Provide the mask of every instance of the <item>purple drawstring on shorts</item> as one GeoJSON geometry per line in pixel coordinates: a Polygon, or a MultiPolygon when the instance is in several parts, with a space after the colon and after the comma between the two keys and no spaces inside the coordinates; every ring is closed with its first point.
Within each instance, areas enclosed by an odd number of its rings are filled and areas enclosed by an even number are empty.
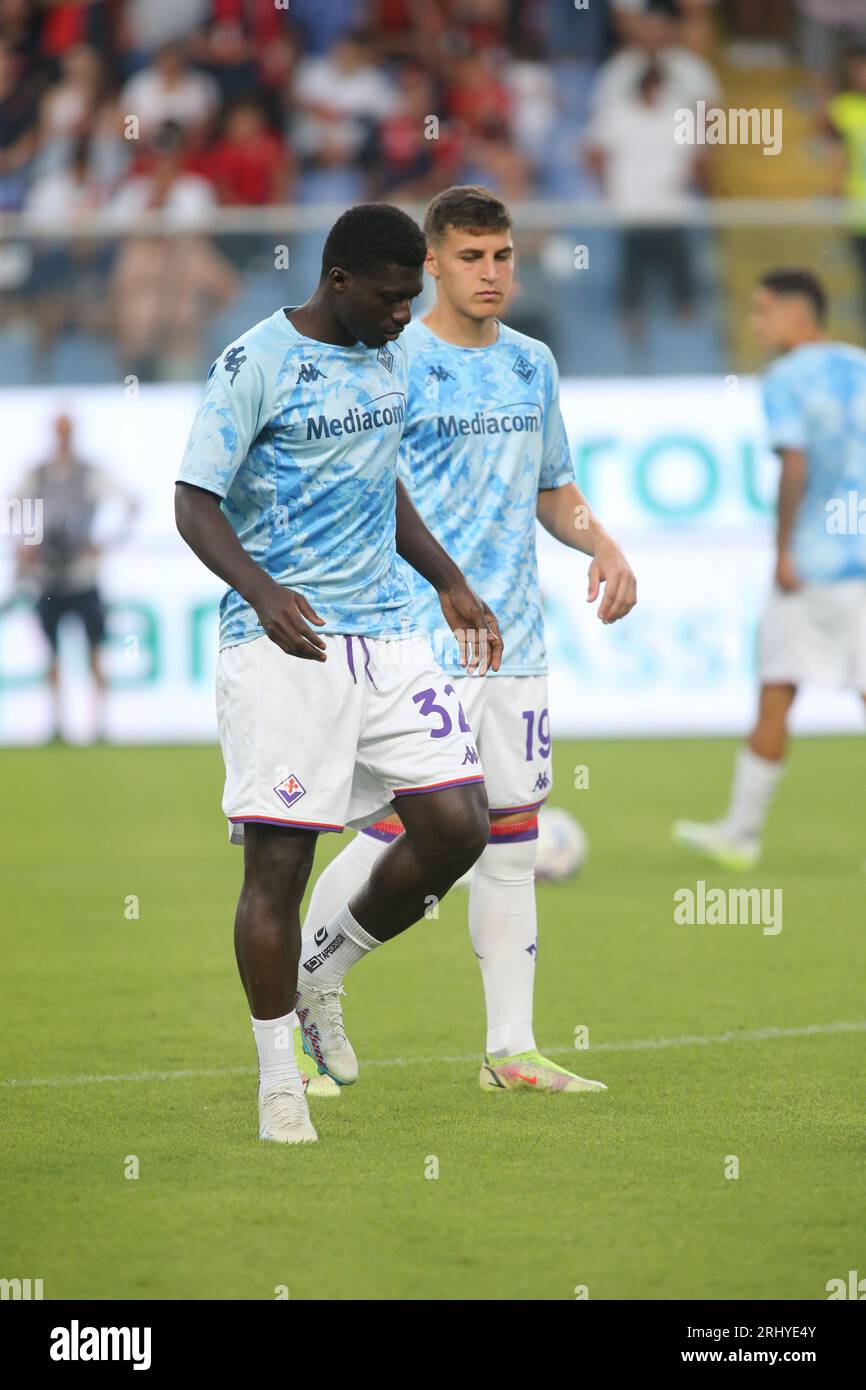
{"type": "Polygon", "coordinates": [[[351,635],[345,635],[346,653],[348,667],[356,684],[357,684],[357,679],[355,671],[352,641],[351,635]]]}
{"type": "Polygon", "coordinates": [[[365,655],[365,673],[370,680],[373,687],[377,689],[377,687],[370,670],[371,655],[367,646],[365,638],[359,635],[359,640],[365,655]]]}
{"type": "MultiPolygon", "coordinates": [[[[357,678],[355,669],[353,647],[353,635],[344,634],[346,646],[346,655],[348,667],[353,677],[353,681],[357,684],[357,678]]],[[[359,636],[359,641],[363,650],[365,658],[364,671],[374,688],[378,688],[370,670],[371,654],[363,636],[359,636]]]]}

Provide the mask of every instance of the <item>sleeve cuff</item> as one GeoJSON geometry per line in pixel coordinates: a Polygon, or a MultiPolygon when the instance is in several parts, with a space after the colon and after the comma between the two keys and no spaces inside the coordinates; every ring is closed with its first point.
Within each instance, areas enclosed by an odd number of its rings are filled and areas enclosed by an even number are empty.
{"type": "Polygon", "coordinates": [[[176,477],[175,481],[186,483],[211,493],[225,500],[227,493],[211,480],[202,479],[187,472],[181,472],[176,477]]]}

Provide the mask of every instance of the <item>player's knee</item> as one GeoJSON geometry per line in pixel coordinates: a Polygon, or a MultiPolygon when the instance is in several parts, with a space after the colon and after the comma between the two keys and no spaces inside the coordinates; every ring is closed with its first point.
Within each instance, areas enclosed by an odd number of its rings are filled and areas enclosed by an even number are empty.
{"type": "Polygon", "coordinates": [[[487,844],[489,832],[489,822],[486,811],[471,807],[452,829],[453,838],[452,848],[459,861],[460,873],[463,873],[480,858],[487,844]]]}
{"type": "Polygon", "coordinates": [[[292,833],[273,827],[248,824],[245,828],[244,837],[245,850],[244,885],[246,892],[264,900],[274,899],[286,902],[299,901],[304,891],[314,861],[316,836],[309,833],[292,833]]]}
{"type": "Polygon", "coordinates": [[[445,858],[458,875],[466,871],[482,854],[488,841],[489,825],[486,797],[475,795],[476,788],[472,787],[472,795],[468,795],[452,805],[447,815],[442,818],[439,829],[437,854],[445,858]]]}

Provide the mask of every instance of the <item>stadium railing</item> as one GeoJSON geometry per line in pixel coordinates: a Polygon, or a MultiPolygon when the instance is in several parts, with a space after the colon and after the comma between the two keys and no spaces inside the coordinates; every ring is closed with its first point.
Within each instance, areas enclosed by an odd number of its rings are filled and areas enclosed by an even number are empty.
{"type": "MultiPolygon", "coordinates": [[[[861,343],[864,314],[852,237],[857,231],[856,210],[841,200],[680,200],[625,210],[601,201],[530,201],[513,203],[518,257],[517,288],[505,318],[517,328],[550,343],[564,376],[677,375],[751,370],[758,362],[744,327],[750,286],[761,270],[781,262],[808,266],[824,274],[835,309],[831,333],[861,343]]],[[[109,208],[54,224],[26,214],[0,214],[0,382],[7,385],[108,382],[130,374],[151,379],[198,379],[225,343],[280,304],[301,303],[317,281],[322,238],[343,207],[320,205],[215,209],[195,219],[147,211],[125,221],[109,208]]],[[[407,211],[421,217],[421,205],[405,203],[407,211]]]]}

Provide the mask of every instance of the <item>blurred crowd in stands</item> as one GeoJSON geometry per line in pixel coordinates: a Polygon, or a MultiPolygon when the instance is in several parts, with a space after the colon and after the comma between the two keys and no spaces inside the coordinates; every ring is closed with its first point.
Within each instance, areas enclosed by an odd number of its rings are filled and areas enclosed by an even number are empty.
{"type": "Polygon", "coordinates": [[[712,96],[716,80],[698,53],[706,45],[707,6],[700,0],[653,6],[566,0],[283,0],[116,0],[47,4],[26,0],[0,0],[0,210],[25,209],[42,218],[60,218],[105,204],[127,213],[160,206],[182,221],[213,205],[344,202],[363,197],[423,198],[454,179],[487,181],[509,197],[573,193],[580,180],[579,141],[572,123],[570,150],[562,149],[562,117],[586,102],[596,73],[599,104],[628,105],[641,68],[659,59],[664,82],[679,101],[712,96]],[[607,62],[619,40],[627,50],[607,62]]]}
{"type": "MultiPolygon", "coordinates": [[[[25,289],[38,317],[39,346],[46,352],[65,328],[114,333],[124,364],[145,374],[166,369],[160,345],[171,339],[175,375],[198,369],[203,325],[237,296],[243,276],[255,268],[249,238],[206,238],[192,230],[213,208],[352,203],[369,197],[420,202],[451,182],[483,182],[507,198],[603,198],[628,211],[671,197],[701,196],[708,186],[703,152],[670,139],[672,111],[721,96],[713,54],[722,27],[735,62],[789,62],[800,44],[830,98],[836,68],[850,43],[866,39],[866,0],[477,0],[0,0],[0,212],[18,212],[45,234],[99,208],[126,233],[121,239],[43,243],[26,265],[8,257],[0,264],[0,290],[25,289]],[[136,216],[160,209],[170,227],[190,234],[163,239],[127,235],[136,216]]],[[[694,301],[694,271],[686,237],[663,228],[624,248],[619,283],[620,308],[637,322],[646,274],[667,276],[674,307],[687,315],[694,301]]],[[[866,66],[852,63],[852,91],[833,119],[866,187],[866,66]]],[[[294,268],[313,273],[316,256],[311,240],[300,242],[294,268]]]]}

